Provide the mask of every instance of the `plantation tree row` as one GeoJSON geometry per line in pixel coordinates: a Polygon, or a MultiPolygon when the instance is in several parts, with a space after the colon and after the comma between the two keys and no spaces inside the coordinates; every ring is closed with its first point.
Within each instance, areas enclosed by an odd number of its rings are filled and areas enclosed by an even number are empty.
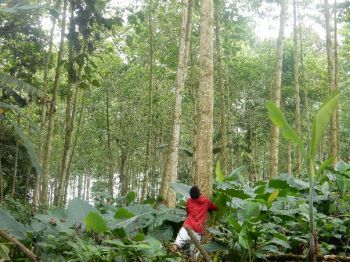
{"type": "Polygon", "coordinates": [[[311,118],[326,97],[340,89],[342,93],[338,107],[332,114],[329,131],[322,138],[317,154],[317,161],[322,162],[334,155],[334,164],[340,160],[349,161],[350,114],[349,91],[349,5],[345,2],[316,4],[298,0],[278,2],[206,0],[161,1],[157,0],[133,1],[126,7],[112,1],[103,0],[83,1],[79,0],[39,1],[25,0],[18,5],[16,1],[8,1],[0,6],[1,49],[0,155],[0,202],[10,197],[31,203],[32,207],[54,205],[62,206],[70,199],[77,196],[88,201],[102,193],[114,198],[135,190],[140,201],[161,195],[169,207],[175,207],[176,194],[170,187],[171,182],[179,181],[200,186],[207,195],[212,194],[212,179],[215,168],[226,175],[241,165],[250,181],[266,180],[280,173],[287,173],[299,177],[306,172],[300,145],[296,146],[283,138],[279,128],[267,121],[266,102],[270,100],[285,111],[287,120],[305,141],[310,141],[311,118]],[[277,38],[255,31],[262,18],[273,20],[272,10],[278,10],[279,16],[272,21],[278,26],[277,38]]]}

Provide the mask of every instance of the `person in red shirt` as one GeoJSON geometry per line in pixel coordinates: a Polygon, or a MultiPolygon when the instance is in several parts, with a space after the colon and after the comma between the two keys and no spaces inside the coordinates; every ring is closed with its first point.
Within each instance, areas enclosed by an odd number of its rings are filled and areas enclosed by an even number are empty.
{"type": "MultiPolygon", "coordinates": [[[[191,198],[188,199],[186,205],[187,216],[182,227],[181,228],[173,245],[171,249],[174,252],[183,247],[187,243],[191,241],[191,239],[187,232],[186,227],[192,230],[197,240],[200,241],[201,239],[201,235],[203,234],[206,220],[207,212],[209,211],[218,210],[218,207],[214,204],[207,198],[201,194],[199,189],[196,185],[190,188],[190,194],[191,198]]],[[[193,249],[193,247],[190,248],[193,249]]]]}

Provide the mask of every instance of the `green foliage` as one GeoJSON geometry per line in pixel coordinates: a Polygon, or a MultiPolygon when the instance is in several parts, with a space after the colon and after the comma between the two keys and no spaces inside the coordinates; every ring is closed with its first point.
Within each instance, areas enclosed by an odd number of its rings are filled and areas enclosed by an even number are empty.
{"type": "Polygon", "coordinates": [[[9,255],[10,251],[10,249],[4,244],[0,243],[0,258],[4,260],[5,261],[9,261],[10,259],[9,255]]]}
{"type": "Polygon", "coordinates": [[[91,230],[90,229],[97,233],[103,233],[107,231],[108,229],[103,217],[100,214],[93,211],[92,211],[88,213],[88,215],[83,219],[84,223],[87,227],[88,230],[91,230]]]}

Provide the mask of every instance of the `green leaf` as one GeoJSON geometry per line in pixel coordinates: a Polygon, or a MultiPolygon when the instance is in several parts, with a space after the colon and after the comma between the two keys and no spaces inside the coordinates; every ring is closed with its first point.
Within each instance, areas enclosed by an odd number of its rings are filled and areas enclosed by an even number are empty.
{"type": "Polygon", "coordinates": [[[323,135],[332,115],[332,113],[335,109],[338,103],[339,96],[340,92],[335,92],[325,101],[318,111],[313,121],[311,137],[310,152],[310,160],[314,159],[317,153],[317,151],[318,145],[323,135]]]}
{"type": "Polygon", "coordinates": [[[219,182],[223,182],[225,177],[223,172],[222,171],[221,167],[221,163],[219,159],[216,163],[216,170],[215,168],[216,174],[216,181],[219,182]]]}
{"type": "Polygon", "coordinates": [[[207,252],[211,252],[224,251],[228,249],[227,247],[220,244],[214,241],[211,242],[207,244],[204,244],[203,247],[207,252]]]}
{"type": "Polygon", "coordinates": [[[273,102],[269,101],[270,102],[267,102],[266,106],[268,109],[269,113],[269,117],[274,124],[278,127],[281,128],[283,136],[288,140],[289,140],[302,147],[303,147],[303,143],[302,139],[298,136],[295,130],[290,126],[285,117],[281,109],[276,106],[273,102]]]}
{"type": "Polygon", "coordinates": [[[15,90],[20,92],[24,91],[26,93],[31,96],[35,96],[41,99],[42,99],[46,96],[45,95],[42,91],[31,85],[25,82],[7,74],[0,72],[0,82],[2,83],[0,86],[1,89],[4,85],[2,84],[5,84],[15,90]]]}
{"type": "Polygon", "coordinates": [[[102,12],[106,5],[106,1],[104,0],[96,0],[94,4],[94,8],[97,13],[102,13],[102,12]]]}
{"type": "Polygon", "coordinates": [[[131,204],[136,198],[136,193],[132,191],[128,193],[126,197],[127,203],[127,204],[131,204]]]}
{"type": "Polygon", "coordinates": [[[17,124],[13,121],[9,121],[9,122],[14,128],[17,134],[21,139],[22,140],[25,147],[30,158],[32,165],[35,169],[38,176],[39,174],[39,177],[42,173],[42,171],[38,157],[31,142],[30,141],[17,124]]]}
{"type": "Polygon", "coordinates": [[[84,219],[84,223],[87,227],[87,229],[90,229],[97,233],[102,233],[108,231],[108,228],[105,221],[101,215],[101,214],[98,213],[94,211],[92,211],[88,213],[88,214],[84,219]]]}
{"type": "Polygon", "coordinates": [[[15,220],[7,211],[0,209],[0,228],[3,229],[7,230],[10,233],[17,237],[17,238],[22,239],[24,238],[26,234],[26,230],[23,224],[20,223],[15,220]]]}
{"type": "Polygon", "coordinates": [[[280,189],[278,189],[274,190],[269,196],[268,199],[268,203],[269,203],[271,204],[277,197],[279,193],[280,189]]]}
{"type": "Polygon", "coordinates": [[[67,209],[67,219],[71,221],[72,221],[73,224],[78,224],[82,223],[89,212],[93,211],[97,211],[94,207],[87,202],[82,200],[79,198],[75,198],[69,202],[67,209]]]}
{"type": "Polygon", "coordinates": [[[123,219],[128,218],[126,219],[134,217],[134,214],[128,210],[124,208],[120,208],[116,210],[115,215],[114,217],[118,219],[123,219]]]}
{"type": "Polygon", "coordinates": [[[5,245],[1,243],[0,244],[0,258],[6,261],[7,260],[11,261],[10,260],[9,253],[10,253],[10,249],[5,245]]]}
{"type": "Polygon", "coordinates": [[[170,185],[172,189],[178,193],[179,193],[185,197],[185,198],[189,198],[190,197],[189,192],[191,187],[188,185],[180,183],[171,183],[171,185],[170,185]]]}
{"type": "Polygon", "coordinates": [[[318,176],[321,175],[325,168],[326,168],[330,165],[332,164],[335,159],[334,155],[333,157],[331,157],[323,162],[320,166],[318,170],[316,175],[318,176]]]}

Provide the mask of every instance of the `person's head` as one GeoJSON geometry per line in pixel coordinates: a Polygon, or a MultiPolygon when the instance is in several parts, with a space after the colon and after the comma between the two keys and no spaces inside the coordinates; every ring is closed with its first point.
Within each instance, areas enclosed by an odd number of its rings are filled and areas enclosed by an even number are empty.
{"type": "Polygon", "coordinates": [[[196,186],[192,186],[189,193],[190,193],[191,198],[194,199],[198,199],[200,195],[200,191],[198,187],[196,186]]]}

